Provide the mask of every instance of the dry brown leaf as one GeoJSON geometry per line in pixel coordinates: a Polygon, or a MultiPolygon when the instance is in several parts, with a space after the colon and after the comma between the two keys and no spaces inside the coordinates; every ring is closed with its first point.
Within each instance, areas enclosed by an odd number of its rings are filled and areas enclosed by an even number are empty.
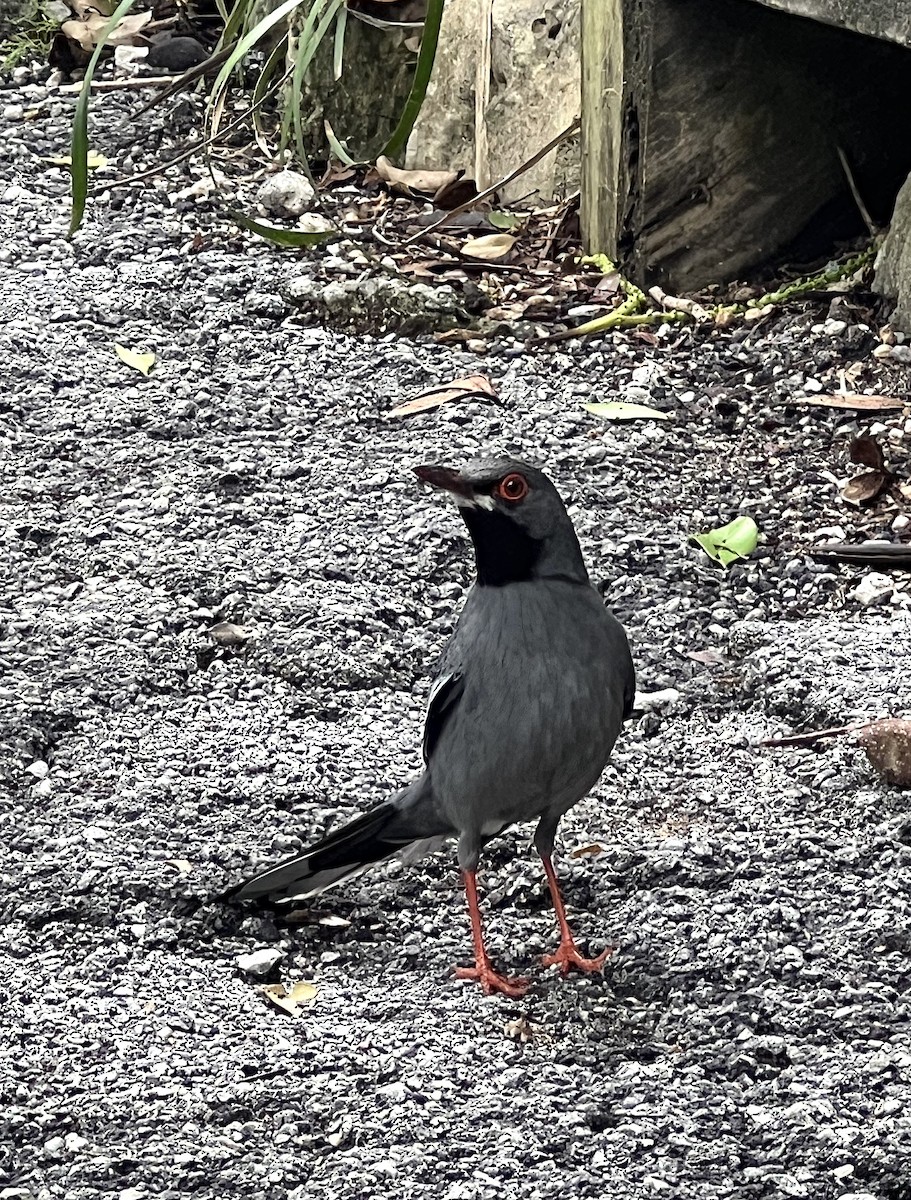
{"type": "Polygon", "coordinates": [[[850,462],[877,470],[884,470],[884,455],[881,447],[874,437],[867,435],[860,435],[852,440],[849,449],[850,462]]]}
{"type": "Polygon", "coordinates": [[[580,858],[597,855],[603,852],[603,846],[594,843],[583,846],[572,851],[569,857],[576,858],[580,858]]]}
{"type": "Polygon", "coordinates": [[[389,411],[386,415],[387,419],[407,416],[459,400],[475,397],[498,399],[498,393],[489,379],[485,375],[473,374],[427,390],[389,411]]]}
{"type": "Polygon", "coordinates": [[[534,1040],[536,1035],[535,1027],[526,1017],[522,1016],[504,1024],[504,1033],[506,1037],[518,1043],[525,1044],[534,1040]]]}
{"type": "Polygon", "coordinates": [[[901,788],[911,788],[911,719],[889,719],[877,722],[861,731],[858,739],[872,765],[888,783],[901,788]]]}
{"type": "Polygon", "coordinates": [[[727,661],[722,653],[712,648],[708,648],[703,650],[694,650],[686,652],[686,657],[694,661],[708,665],[723,665],[727,661]]]}
{"type": "Polygon", "coordinates": [[[907,402],[898,398],[878,395],[868,395],[853,393],[837,393],[837,394],[802,397],[802,403],[812,406],[818,406],[849,410],[866,411],[880,411],[899,410],[905,407],[907,402]]]}
{"type": "Polygon", "coordinates": [[[509,234],[499,233],[468,239],[462,247],[462,252],[465,256],[482,261],[494,261],[503,258],[510,253],[516,243],[517,238],[509,234]]]}
{"type": "Polygon", "coordinates": [[[412,195],[415,191],[432,195],[456,181],[459,172],[451,171],[407,170],[395,167],[387,157],[381,155],[376,161],[376,170],[382,180],[401,191],[406,195],[412,195]]]}
{"type": "MultiPolygon", "coordinates": [[[[109,18],[100,14],[96,11],[89,11],[83,20],[72,20],[64,22],[61,26],[61,32],[69,39],[76,42],[86,51],[92,50],[99,40],[109,18]]],[[[148,11],[141,13],[128,15],[121,19],[108,36],[106,44],[110,46],[137,45],[146,45],[145,39],[136,36],[152,19],[152,11],[148,11]]]]}
{"type": "Polygon", "coordinates": [[[861,473],[848,480],[841,490],[841,497],[849,503],[859,506],[873,502],[882,492],[892,478],[891,473],[884,470],[869,470],[861,473]]]}
{"type": "Polygon", "coordinates": [[[476,180],[462,176],[448,182],[436,191],[433,197],[434,204],[441,209],[453,209],[468,203],[478,195],[476,180]]]}
{"type": "Polygon", "coordinates": [[[261,985],[258,989],[270,1002],[292,1017],[298,1016],[305,1005],[312,1003],[318,992],[317,986],[304,981],[298,981],[287,988],[281,983],[275,984],[261,985]]]}

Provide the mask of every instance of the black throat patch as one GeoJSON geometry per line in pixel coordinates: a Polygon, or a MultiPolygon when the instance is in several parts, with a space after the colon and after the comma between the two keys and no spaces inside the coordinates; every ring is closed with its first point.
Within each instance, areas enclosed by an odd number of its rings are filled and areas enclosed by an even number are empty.
{"type": "Polygon", "coordinates": [[[469,530],[475,550],[478,582],[481,586],[502,586],[510,583],[531,580],[534,576],[534,570],[542,551],[543,543],[529,534],[516,522],[500,511],[463,507],[460,512],[469,530]]]}

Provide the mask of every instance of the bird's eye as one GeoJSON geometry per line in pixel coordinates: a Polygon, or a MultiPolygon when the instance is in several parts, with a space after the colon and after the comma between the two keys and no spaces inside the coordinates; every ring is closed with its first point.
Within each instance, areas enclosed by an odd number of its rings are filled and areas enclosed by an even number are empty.
{"type": "Polygon", "coordinates": [[[510,503],[516,503],[524,499],[529,491],[529,485],[525,477],[518,473],[511,473],[500,481],[495,490],[495,496],[510,503]]]}

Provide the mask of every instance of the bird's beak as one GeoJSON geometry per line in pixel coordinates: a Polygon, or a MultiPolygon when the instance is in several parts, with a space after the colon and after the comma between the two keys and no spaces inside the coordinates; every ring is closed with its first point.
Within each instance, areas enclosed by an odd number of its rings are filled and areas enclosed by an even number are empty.
{"type": "Polygon", "coordinates": [[[415,473],[420,480],[442,490],[449,491],[458,502],[475,504],[475,495],[470,483],[451,468],[433,465],[422,465],[413,468],[415,473]]]}

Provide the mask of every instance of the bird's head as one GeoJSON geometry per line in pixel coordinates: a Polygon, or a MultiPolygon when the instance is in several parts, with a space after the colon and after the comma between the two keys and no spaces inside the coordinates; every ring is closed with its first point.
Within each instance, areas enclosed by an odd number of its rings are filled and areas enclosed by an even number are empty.
{"type": "Polygon", "coordinates": [[[574,529],[558,492],[545,474],[534,466],[510,458],[474,459],[459,470],[441,466],[420,466],[413,469],[420,480],[451,494],[467,526],[474,546],[479,583],[488,587],[534,579],[559,578],[587,584],[588,578],[574,529]]]}

